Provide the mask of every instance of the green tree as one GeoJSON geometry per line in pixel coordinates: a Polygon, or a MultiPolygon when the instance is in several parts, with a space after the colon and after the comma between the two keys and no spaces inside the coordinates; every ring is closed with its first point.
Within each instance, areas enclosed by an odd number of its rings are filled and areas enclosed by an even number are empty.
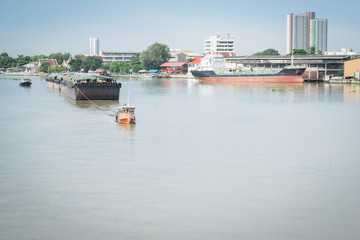
{"type": "Polygon", "coordinates": [[[31,57],[31,61],[36,62],[42,59],[47,59],[47,56],[46,56],[42,54],[40,55],[35,55],[31,57]]]}
{"type": "Polygon", "coordinates": [[[84,58],[83,57],[82,63],[82,67],[86,73],[87,72],[90,70],[94,71],[95,70],[101,67],[102,63],[102,60],[94,56],[88,56],[84,58]]]}
{"type": "Polygon", "coordinates": [[[62,64],[64,60],[66,61],[71,57],[70,53],[64,53],[64,54],[60,52],[58,53],[53,53],[48,56],[49,59],[56,59],[58,64],[62,64]]]}
{"type": "Polygon", "coordinates": [[[268,48],[270,49],[267,49],[261,52],[258,52],[252,55],[256,56],[269,56],[280,55],[280,53],[278,52],[279,51],[272,48],[268,48]]]}
{"type": "Polygon", "coordinates": [[[103,69],[109,70],[110,68],[110,63],[103,63],[101,67],[103,69]]]}
{"type": "Polygon", "coordinates": [[[28,56],[18,55],[18,59],[17,57],[16,62],[18,66],[21,65],[28,63],[31,61],[31,57],[28,56]]]}
{"type": "Polygon", "coordinates": [[[119,73],[120,71],[120,67],[118,62],[114,61],[110,63],[110,71],[112,72],[119,73]]]}
{"type": "Polygon", "coordinates": [[[0,59],[2,57],[9,57],[9,55],[8,54],[4,52],[5,53],[1,53],[0,55],[0,59]]]}
{"type": "Polygon", "coordinates": [[[293,55],[308,55],[308,51],[307,53],[304,49],[293,49],[293,55]]]}
{"type": "Polygon", "coordinates": [[[130,67],[128,63],[126,62],[120,62],[119,65],[119,69],[121,74],[128,74],[130,71],[130,67]]]}
{"type": "Polygon", "coordinates": [[[145,69],[149,70],[150,69],[159,69],[161,64],[168,61],[171,57],[169,48],[167,45],[156,42],[155,43],[151,45],[144,51],[140,54],[140,58],[141,62],[145,69]]]}
{"type": "Polygon", "coordinates": [[[316,50],[315,46],[311,46],[308,50],[308,54],[311,55],[316,55],[316,50]]]}
{"type": "Polygon", "coordinates": [[[50,72],[50,63],[48,62],[42,62],[40,67],[39,70],[41,72],[46,72],[44,73],[50,72]]]}
{"type": "Polygon", "coordinates": [[[60,66],[62,65],[56,65],[58,66],[52,65],[54,66],[51,66],[49,71],[52,73],[55,72],[63,72],[67,70],[66,67],[60,66]]]}
{"type": "Polygon", "coordinates": [[[14,59],[10,57],[6,54],[7,55],[3,54],[5,55],[2,54],[0,58],[0,67],[7,67],[16,66],[16,62],[15,59],[14,59]]]}
{"type": "Polygon", "coordinates": [[[69,63],[70,67],[70,70],[74,72],[79,72],[81,69],[82,64],[82,60],[80,59],[71,59],[69,63]]]}
{"type": "Polygon", "coordinates": [[[130,63],[132,70],[133,73],[136,73],[143,69],[144,69],[144,68],[141,62],[140,55],[140,54],[136,53],[138,54],[134,54],[136,55],[130,58],[130,63]]]}

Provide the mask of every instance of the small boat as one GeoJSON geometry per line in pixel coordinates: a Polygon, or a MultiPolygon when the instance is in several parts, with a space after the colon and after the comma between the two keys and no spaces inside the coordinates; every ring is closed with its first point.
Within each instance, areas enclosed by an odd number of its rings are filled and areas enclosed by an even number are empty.
{"type": "Polygon", "coordinates": [[[29,78],[26,78],[22,79],[21,83],[18,85],[23,86],[31,86],[32,83],[29,78]]]}
{"type": "Polygon", "coordinates": [[[157,76],[154,74],[149,74],[151,73],[147,74],[143,74],[143,76],[142,77],[147,79],[150,78],[154,78],[157,76]]]}
{"type": "Polygon", "coordinates": [[[129,99],[129,92],[128,94],[128,102],[127,106],[126,104],[117,109],[117,112],[115,121],[119,123],[128,124],[136,123],[135,122],[135,108],[134,106],[130,106],[129,99]]]}
{"type": "Polygon", "coordinates": [[[127,106],[125,105],[121,107],[119,107],[117,112],[115,121],[119,123],[127,124],[131,124],[135,123],[135,116],[134,111],[135,113],[135,107],[131,106],[127,106]]]}

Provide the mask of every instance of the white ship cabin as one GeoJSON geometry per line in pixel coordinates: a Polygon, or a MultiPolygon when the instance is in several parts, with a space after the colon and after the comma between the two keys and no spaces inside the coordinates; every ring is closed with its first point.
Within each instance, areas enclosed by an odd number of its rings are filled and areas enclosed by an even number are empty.
{"type": "Polygon", "coordinates": [[[218,72],[224,72],[225,70],[225,61],[222,54],[208,54],[203,58],[201,59],[201,63],[199,67],[199,70],[212,70],[217,73],[218,72]]]}

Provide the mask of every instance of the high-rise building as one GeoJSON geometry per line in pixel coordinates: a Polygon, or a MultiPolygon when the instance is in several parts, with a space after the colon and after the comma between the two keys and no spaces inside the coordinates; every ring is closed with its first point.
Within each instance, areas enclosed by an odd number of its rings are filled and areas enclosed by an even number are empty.
{"type": "Polygon", "coordinates": [[[312,19],[310,22],[310,47],[315,47],[316,52],[317,51],[326,52],[327,50],[327,28],[328,24],[327,23],[327,19],[312,19]]]}
{"type": "Polygon", "coordinates": [[[99,44],[99,39],[97,38],[90,38],[90,56],[98,56],[100,55],[99,44]]]}
{"type": "Polygon", "coordinates": [[[214,36],[210,36],[210,39],[205,40],[205,53],[214,53],[221,54],[225,56],[235,56],[234,45],[235,40],[228,35],[228,37],[214,36]]]}
{"type": "Polygon", "coordinates": [[[286,53],[289,54],[291,53],[293,49],[302,49],[306,51],[311,47],[315,47],[316,50],[325,51],[327,50],[327,19],[315,19],[315,12],[307,12],[304,14],[295,14],[291,13],[287,15],[287,46],[286,53]]]}

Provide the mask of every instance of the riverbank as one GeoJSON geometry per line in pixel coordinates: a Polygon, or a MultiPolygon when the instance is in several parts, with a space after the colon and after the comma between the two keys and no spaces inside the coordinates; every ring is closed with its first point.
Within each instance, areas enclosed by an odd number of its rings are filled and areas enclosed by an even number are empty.
{"type": "Polygon", "coordinates": [[[48,76],[48,73],[37,73],[21,72],[5,72],[2,74],[6,75],[15,76],[48,76]]]}

